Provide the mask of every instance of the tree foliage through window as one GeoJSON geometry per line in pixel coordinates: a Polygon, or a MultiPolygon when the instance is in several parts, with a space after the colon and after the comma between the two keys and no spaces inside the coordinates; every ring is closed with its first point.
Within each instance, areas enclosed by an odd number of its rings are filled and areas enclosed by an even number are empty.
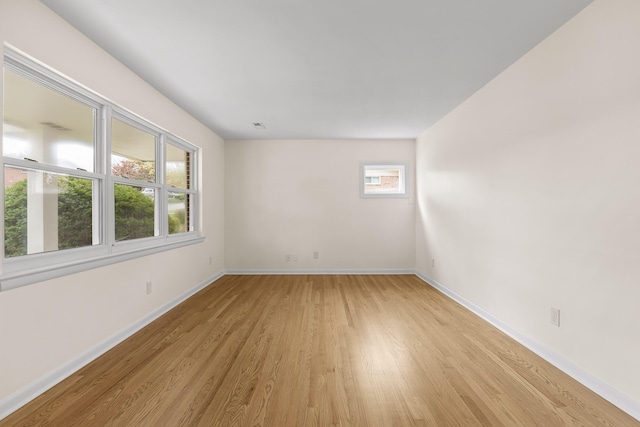
{"type": "Polygon", "coordinates": [[[4,214],[5,252],[6,257],[18,256],[27,254],[27,180],[22,180],[9,187],[5,188],[5,210],[4,214]]]}
{"type": "Polygon", "coordinates": [[[149,182],[155,182],[155,171],[154,162],[138,160],[122,159],[124,160],[115,161],[112,167],[112,174],[115,176],[149,182]]]}
{"type": "MultiPolygon", "coordinates": [[[[58,178],[58,249],[78,248],[92,245],[92,201],[92,180],[65,176],[58,178]]],[[[116,241],[153,236],[154,232],[154,200],[141,193],[141,188],[124,185],[115,185],[115,193],[116,241]]],[[[12,257],[26,255],[28,251],[27,240],[28,227],[27,208],[27,180],[22,180],[5,189],[5,257],[12,257]]],[[[180,226],[170,222],[170,230],[180,226]]]]}

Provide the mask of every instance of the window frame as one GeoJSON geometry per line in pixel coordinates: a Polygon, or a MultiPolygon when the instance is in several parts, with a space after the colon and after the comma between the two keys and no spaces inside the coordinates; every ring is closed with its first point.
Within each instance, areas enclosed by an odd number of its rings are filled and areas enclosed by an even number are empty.
{"type": "Polygon", "coordinates": [[[166,201],[166,211],[162,214],[163,222],[168,238],[172,238],[179,239],[181,235],[195,231],[197,229],[196,225],[197,199],[197,190],[198,186],[197,179],[198,174],[194,172],[197,170],[196,153],[190,145],[171,135],[165,136],[165,142],[162,146],[163,151],[162,156],[162,163],[163,175],[166,181],[166,151],[169,144],[188,153],[190,157],[189,162],[189,167],[187,170],[187,188],[176,187],[165,182],[164,192],[163,196],[166,201]],[[183,232],[170,234],[168,222],[169,211],[168,206],[169,193],[178,193],[188,195],[188,208],[189,216],[187,220],[188,230],[183,232]]]}
{"type": "Polygon", "coordinates": [[[161,197],[162,193],[163,171],[159,164],[161,147],[162,134],[149,126],[140,119],[121,109],[112,107],[107,123],[106,150],[106,174],[108,178],[108,198],[107,202],[108,210],[108,224],[113,225],[108,230],[108,244],[116,251],[125,251],[152,245],[154,240],[162,239],[163,232],[161,212],[163,205],[161,197]],[[112,175],[112,151],[111,124],[113,119],[118,120],[139,130],[155,136],[155,182],[144,181],[121,177],[112,175]],[[154,202],[154,236],[128,240],[117,241],[115,235],[115,184],[155,189],[154,202]]]}
{"type": "Polygon", "coordinates": [[[198,160],[201,149],[193,145],[90,90],[18,51],[5,46],[3,61],[3,73],[7,69],[85,104],[95,108],[94,133],[94,168],[93,172],[2,156],[2,207],[0,211],[0,227],[3,238],[0,244],[2,269],[0,276],[0,291],[6,290],[131,259],[202,242],[204,238],[199,229],[199,205],[198,160]],[[98,212],[93,212],[98,222],[95,232],[99,235],[100,243],[90,246],[5,258],[4,237],[4,210],[5,206],[4,173],[5,167],[10,167],[56,173],[90,179],[97,183],[98,212]],[[156,183],[111,176],[111,121],[113,117],[156,136],[156,183]],[[115,242],[115,212],[114,187],[116,183],[155,188],[155,227],[158,231],[157,236],[115,242]],[[167,142],[190,152],[190,189],[177,189],[165,184],[164,154],[167,142]],[[190,213],[190,230],[170,235],[168,231],[168,192],[177,190],[189,193],[190,213]]]}
{"type": "MultiPolygon", "coordinates": [[[[407,162],[362,162],[360,165],[359,185],[361,198],[410,198],[409,187],[409,168],[407,162]],[[367,169],[399,170],[399,190],[372,192],[367,194],[365,179],[367,169]]],[[[371,184],[374,185],[381,185],[381,179],[379,184],[371,184]]]]}

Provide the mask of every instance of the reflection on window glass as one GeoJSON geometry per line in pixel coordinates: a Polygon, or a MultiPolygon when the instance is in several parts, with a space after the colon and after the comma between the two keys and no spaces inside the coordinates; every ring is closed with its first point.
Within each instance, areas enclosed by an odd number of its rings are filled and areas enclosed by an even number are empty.
{"type": "Polygon", "coordinates": [[[98,237],[93,235],[93,212],[98,210],[93,206],[94,180],[46,172],[9,167],[5,167],[5,198],[4,202],[5,256],[9,257],[90,246],[99,243],[98,237]]]}
{"type": "Polygon", "coordinates": [[[175,234],[189,231],[189,194],[172,192],[169,192],[168,207],[169,212],[168,214],[169,234],[175,234]]]}
{"type": "Polygon", "coordinates": [[[95,108],[82,103],[9,70],[5,68],[4,73],[3,156],[21,159],[30,159],[41,163],[94,172],[94,125],[96,113],[95,108]]]}
{"type": "Polygon", "coordinates": [[[167,143],[166,148],[166,181],[169,186],[178,188],[189,189],[190,159],[190,153],[185,150],[167,143]]]}
{"type": "Polygon", "coordinates": [[[112,121],[112,153],[111,157],[112,167],[112,175],[135,180],[150,182],[156,182],[155,162],[156,148],[156,137],[142,130],[114,118],[112,121]]]}
{"type": "Polygon", "coordinates": [[[115,215],[115,237],[116,241],[128,240],[147,237],[152,237],[156,235],[155,218],[155,189],[142,188],[121,184],[115,184],[114,189],[115,215]]]}

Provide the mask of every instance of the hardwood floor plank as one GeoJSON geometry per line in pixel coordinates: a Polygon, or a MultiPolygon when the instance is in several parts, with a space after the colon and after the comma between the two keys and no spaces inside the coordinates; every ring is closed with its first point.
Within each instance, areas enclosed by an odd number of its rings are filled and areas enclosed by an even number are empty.
{"type": "Polygon", "coordinates": [[[84,368],[0,422],[0,426],[48,425],[53,426],[418,426],[640,426],[639,422],[622,412],[476,316],[413,276],[355,275],[288,275],[284,276],[225,276],[171,311],[84,368]]]}

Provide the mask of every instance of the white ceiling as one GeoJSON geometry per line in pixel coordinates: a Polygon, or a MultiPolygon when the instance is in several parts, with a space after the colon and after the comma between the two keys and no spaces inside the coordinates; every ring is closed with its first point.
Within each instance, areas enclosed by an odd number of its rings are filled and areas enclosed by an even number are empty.
{"type": "Polygon", "coordinates": [[[588,0],[185,0],[40,0],[168,97],[225,139],[376,138],[415,138],[425,130],[541,41],[588,4],[588,0]],[[252,122],[263,122],[267,129],[255,130],[252,122]]]}

